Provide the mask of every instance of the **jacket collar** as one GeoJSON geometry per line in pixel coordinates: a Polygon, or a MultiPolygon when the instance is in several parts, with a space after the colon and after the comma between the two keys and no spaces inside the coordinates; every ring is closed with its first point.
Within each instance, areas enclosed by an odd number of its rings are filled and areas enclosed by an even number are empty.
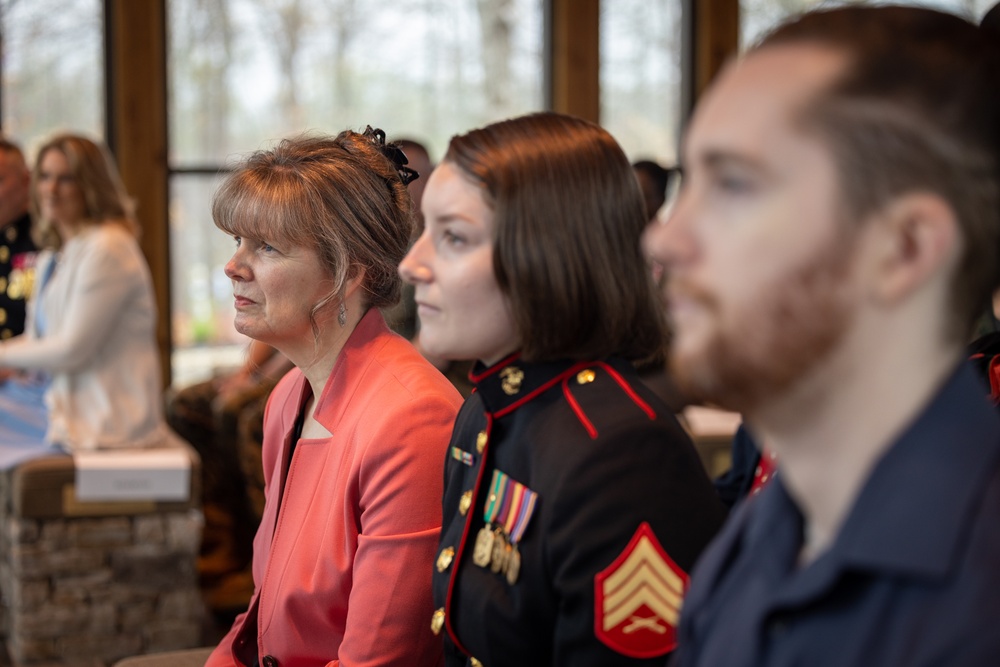
{"type": "Polygon", "coordinates": [[[964,362],[948,380],[942,390],[876,466],[846,522],[840,539],[845,559],[863,566],[894,569],[932,576],[946,574],[957,563],[962,540],[989,477],[993,476],[1000,459],[1000,418],[987,400],[988,391],[964,362]]]}
{"type": "MultiPolygon", "coordinates": [[[[380,311],[376,308],[370,308],[360,321],[345,343],[337,358],[332,372],[325,385],[314,413],[315,418],[328,430],[333,434],[337,431],[341,419],[346,412],[359,385],[359,380],[378,357],[377,353],[394,335],[388,328],[380,311]]],[[[304,376],[300,376],[300,407],[308,399],[310,388],[304,376]]]]}
{"type": "MultiPolygon", "coordinates": [[[[945,576],[956,565],[961,546],[988,478],[994,474],[1000,458],[1000,417],[986,399],[987,391],[965,362],[952,375],[927,407],[904,432],[876,465],[862,489],[831,549],[814,563],[832,577],[843,568],[886,571],[930,578],[945,576]]],[[[791,558],[801,542],[801,515],[781,483],[781,476],[760,494],[759,502],[746,530],[748,545],[784,544],[785,556],[791,558]]]]}
{"type": "Polygon", "coordinates": [[[524,362],[518,352],[489,367],[477,362],[470,373],[470,379],[475,385],[475,389],[481,399],[486,411],[496,417],[501,417],[530,402],[567,377],[588,367],[591,363],[566,360],[535,362],[524,362]]]}

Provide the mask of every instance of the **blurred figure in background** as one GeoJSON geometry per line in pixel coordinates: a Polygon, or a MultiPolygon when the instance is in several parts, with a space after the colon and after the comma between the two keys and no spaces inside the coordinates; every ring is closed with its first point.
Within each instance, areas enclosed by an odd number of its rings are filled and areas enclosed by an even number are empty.
{"type": "MultiPolygon", "coordinates": [[[[646,218],[650,224],[655,223],[667,199],[677,170],[664,168],[657,162],[650,160],[640,160],[631,164],[638,181],[643,199],[646,218]]],[[[640,365],[639,370],[641,379],[675,414],[680,413],[688,402],[677,388],[665,366],[665,360],[657,359],[640,365]]],[[[653,281],[658,285],[663,281],[663,267],[647,256],[653,281]]]]}
{"type": "Polygon", "coordinates": [[[29,206],[30,173],[21,150],[17,145],[0,137],[0,341],[19,335],[24,332],[26,304],[33,288],[34,268],[37,249],[31,235],[31,218],[28,210],[29,206]]]}
{"type": "Polygon", "coordinates": [[[166,445],[169,432],[163,420],[159,356],[155,338],[156,310],[149,270],[136,238],[140,230],[112,159],[104,148],[78,135],[59,135],[41,146],[33,173],[31,203],[36,222],[36,242],[44,249],[37,263],[35,293],[29,305],[26,333],[0,343],[0,432],[0,449],[7,464],[45,453],[54,445],[69,451],[166,445]]]}
{"type": "Polygon", "coordinates": [[[640,160],[631,164],[639,182],[645,207],[646,217],[649,222],[654,222],[665,203],[669,192],[671,191],[673,180],[677,170],[673,168],[665,168],[655,161],[649,160],[640,160]]]}
{"type": "Polygon", "coordinates": [[[414,234],[414,238],[422,232],[423,226],[423,215],[420,209],[425,186],[435,166],[426,146],[421,142],[411,138],[399,138],[395,143],[399,146],[408,160],[407,165],[419,174],[419,177],[410,182],[407,187],[414,204],[414,212],[417,222],[414,234]]]}
{"type": "MultiPolygon", "coordinates": [[[[414,239],[420,234],[423,228],[423,217],[420,209],[424,189],[426,182],[435,167],[424,144],[412,138],[400,138],[395,141],[407,159],[407,166],[413,169],[420,176],[408,183],[407,188],[413,203],[414,227],[414,239]]],[[[400,302],[382,311],[390,328],[409,340],[414,340],[417,332],[417,318],[412,286],[403,283],[400,302]]]]}

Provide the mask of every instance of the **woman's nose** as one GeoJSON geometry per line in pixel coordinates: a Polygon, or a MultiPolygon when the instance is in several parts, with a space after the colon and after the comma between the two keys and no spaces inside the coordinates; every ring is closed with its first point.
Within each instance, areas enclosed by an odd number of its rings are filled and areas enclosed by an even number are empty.
{"type": "Polygon", "coordinates": [[[54,191],[53,180],[48,178],[43,177],[38,180],[36,186],[38,194],[48,196],[54,191]]]}
{"type": "Polygon", "coordinates": [[[224,269],[226,276],[232,280],[247,280],[248,272],[245,262],[241,260],[239,251],[237,251],[225,265],[224,269]]]}

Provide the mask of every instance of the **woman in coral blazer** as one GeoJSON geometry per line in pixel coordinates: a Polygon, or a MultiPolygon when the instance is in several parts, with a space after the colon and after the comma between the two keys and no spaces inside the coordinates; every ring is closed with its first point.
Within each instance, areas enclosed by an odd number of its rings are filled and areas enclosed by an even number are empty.
{"type": "Polygon", "coordinates": [[[426,623],[432,608],[428,567],[433,560],[440,526],[441,466],[461,396],[407,341],[389,331],[378,309],[398,299],[400,285],[394,268],[408,247],[413,219],[405,184],[413,175],[400,151],[384,142],[384,133],[370,129],[364,133],[344,132],[334,138],[314,137],[283,141],[276,149],[252,155],[221,187],[212,206],[215,223],[236,239],[236,252],[225,268],[234,286],[237,330],[276,348],[297,365],[276,387],[266,407],[263,455],[267,502],[254,545],[255,597],[208,659],[208,665],[435,665],[441,661],[442,646],[426,623]]]}

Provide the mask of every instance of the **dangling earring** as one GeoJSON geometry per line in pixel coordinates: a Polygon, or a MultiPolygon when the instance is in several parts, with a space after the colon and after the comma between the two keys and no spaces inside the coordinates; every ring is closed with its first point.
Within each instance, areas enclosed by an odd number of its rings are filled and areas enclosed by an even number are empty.
{"type": "Polygon", "coordinates": [[[342,301],[339,307],[338,318],[338,322],[341,327],[346,326],[346,315],[347,313],[345,305],[342,301]]]}

